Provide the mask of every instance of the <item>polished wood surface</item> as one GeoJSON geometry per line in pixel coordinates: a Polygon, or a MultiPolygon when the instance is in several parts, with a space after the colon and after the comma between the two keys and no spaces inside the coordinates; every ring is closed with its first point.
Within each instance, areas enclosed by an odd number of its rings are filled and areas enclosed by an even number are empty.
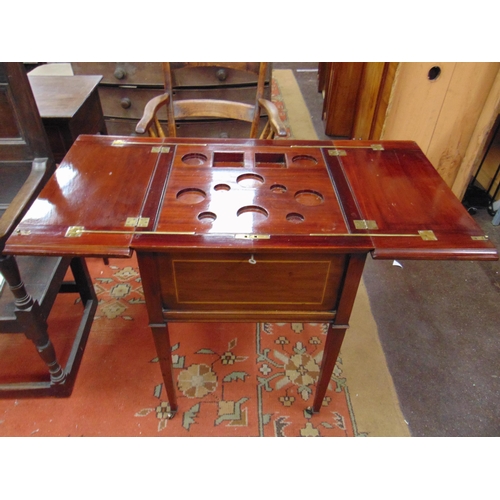
{"type": "Polygon", "coordinates": [[[126,256],[137,252],[149,319],[172,412],[177,410],[176,392],[171,363],[168,323],[172,321],[292,321],[329,322],[329,327],[317,390],[311,411],[319,412],[346,330],[367,254],[386,259],[498,259],[496,251],[414,142],[389,141],[376,144],[360,141],[216,140],[135,138],[80,136],[7,244],[6,251],[24,254],[126,256]]]}
{"type": "Polygon", "coordinates": [[[68,76],[28,75],[29,80],[36,102],[55,160],[60,162],[75,140],[81,134],[107,134],[107,130],[97,88],[102,76],[68,76]]]}
{"type": "Polygon", "coordinates": [[[278,250],[291,246],[298,249],[372,251],[374,258],[477,259],[496,259],[496,250],[444,183],[415,143],[404,141],[386,141],[379,144],[383,151],[364,141],[291,141],[166,139],[80,136],[7,245],[7,251],[21,253],[127,256],[135,249],[203,247],[207,249],[247,249],[278,250]],[[68,227],[83,226],[84,232],[75,238],[65,236],[68,227]],[[143,227],[126,226],[127,218],[149,219],[143,227]],[[377,229],[357,228],[356,220],[375,221],[377,229]],[[432,231],[435,239],[423,239],[418,231],[432,231]],[[247,239],[235,239],[234,234],[254,235],[247,239]],[[259,233],[270,237],[255,239],[259,233]]]}

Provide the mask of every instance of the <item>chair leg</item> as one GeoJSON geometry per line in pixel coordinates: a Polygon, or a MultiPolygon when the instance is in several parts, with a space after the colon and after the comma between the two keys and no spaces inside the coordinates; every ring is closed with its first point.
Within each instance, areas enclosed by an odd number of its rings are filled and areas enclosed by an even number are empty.
{"type": "Polygon", "coordinates": [[[15,298],[16,311],[16,315],[23,326],[26,337],[33,342],[40,356],[47,366],[50,374],[52,384],[63,384],[66,378],[66,374],[57,360],[54,348],[48,336],[47,328],[47,324],[40,310],[39,304],[29,295],[21,278],[18,266],[16,260],[13,256],[0,256],[0,269],[10,288],[15,298]]]}
{"type": "Polygon", "coordinates": [[[52,385],[57,385],[64,384],[67,376],[64,370],[59,363],[56,356],[55,350],[48,335],[47,324],[40,311],[39,305],[35,302],[30,311],[18,311],[16,314],[24,326],[26,337],[32,341],[36,348],[40,357],[44,361],[48,368],[50,376],[50,381],[52,385]]]}

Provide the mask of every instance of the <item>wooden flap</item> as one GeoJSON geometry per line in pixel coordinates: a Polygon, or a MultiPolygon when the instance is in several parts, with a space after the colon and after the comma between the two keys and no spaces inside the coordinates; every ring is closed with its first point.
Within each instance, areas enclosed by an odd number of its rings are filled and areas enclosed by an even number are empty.
{"type": "Polygon", "coordinates": [[[351,210],[345,210],[352,231],[370,233],[374,247],[373,257],[388,259],[494,259],[498,257],[495,248],[485,237],[481,230],[415,143],[407,141],[384,141],[379,144],[371,144],[364,141],[339,142],[335,142],[337,154],[325,154],[331,170],[341,170],[345,179],[346,189],[352,192],[355,202],[351,210]]]}
{"type": "Polygon", "coordinates": [[[32,254],[35,246],[37,253],[48,255],[74,252],[79,255],[126,256],[131,254],[130,241],[137,231],[150,229],[154,226],[157,209],[155,203],[146,203],[146,197],[160,196],[171,157],[167,148],[158,147],[158,143],[147,139],[80,136],[28,212],[7,245],[6,252],[22,255],[26,246],[26,253],[32,254]]]}

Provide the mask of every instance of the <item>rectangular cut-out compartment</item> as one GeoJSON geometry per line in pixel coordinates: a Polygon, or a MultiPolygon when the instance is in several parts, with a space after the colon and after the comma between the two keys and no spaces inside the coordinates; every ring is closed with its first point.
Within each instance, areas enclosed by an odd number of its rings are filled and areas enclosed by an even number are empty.
{"type": "Polygon", "coordinates": [[[274,168],[285,168],[287,167],[286,163],[285,154],[281,153],[255,153],[255,167],[274,168]]]}
{"type": "Polygon", "coordinates": [[[214,152],[213,159],[212,167],[219,167],[240,168],[244,167],[244,152],[214,152]]]}

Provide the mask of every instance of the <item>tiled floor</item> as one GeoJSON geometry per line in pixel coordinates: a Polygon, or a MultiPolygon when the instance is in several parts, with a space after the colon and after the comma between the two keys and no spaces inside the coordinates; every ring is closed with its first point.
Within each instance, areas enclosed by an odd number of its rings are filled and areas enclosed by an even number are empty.
{"type": "MultiPolygon", "coordinates": [[[[369,258],[365,269],[364,278],[381,341],[400,401],[403,413],[414,436],[500,436],[500,262],[402,262],[403,267],[394,266],[393,262],[375,261],[369,258]]],[[[325,135],[321,116],[323,99],[317,88],[317,63],[274,63],[273,68],[293,70],[309,110],[319,139],[333,139],[325,135]]],[[[492,218],[485,210],[481,210],[474,216],[493,242],[500,248],[500,226],[491,225],[492,218]]]]}

